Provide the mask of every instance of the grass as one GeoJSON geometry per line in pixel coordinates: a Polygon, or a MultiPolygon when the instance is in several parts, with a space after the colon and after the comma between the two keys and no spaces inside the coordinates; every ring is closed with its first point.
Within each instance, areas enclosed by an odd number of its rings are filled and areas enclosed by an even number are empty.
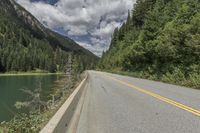
{"type": "Polygon", "coordinates": [[[31,76],[46,75],[58,75],[65,74],[63,72],[49,73],[51,72],[40,70],[36,70],[34,71],[20,72],[15,71],[3,73],[0,73],[0,76],[31,76]]]}
{"type": "Polygon", "coordinates": [[[3,133],[3,129],[0,128],[0,133],[3,133]]]}

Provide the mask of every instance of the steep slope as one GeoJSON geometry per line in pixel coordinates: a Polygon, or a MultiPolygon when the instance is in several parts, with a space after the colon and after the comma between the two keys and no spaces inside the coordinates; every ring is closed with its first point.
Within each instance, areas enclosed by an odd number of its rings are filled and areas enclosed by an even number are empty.
{"type": "Polygon", "coordinates": [[[83,48],[70,39],[62,36],[44,27],[39,21],[23,8],[14,1],[12,0],[1,0],[0,3],[0,72],[11,71],[26,71],[30,70],[39,69],[47,70],[52,72],[59,71],[63,71],[67,61],[68,56],[71,54],[73,55],[73,61],[79,65],[77,66],[87,67],[91,66],[93,62],[97,57],[87,50],[83,48]]]}
{"type": "Polygon", "coordinates": [[[197,88],[200,88],[200,18],[200,2],[197,0],[138,0],[134,7],[132,14],[128,17],[127,21],[120,29],[116,29],[111,43],[110,48],[103,56],[103,57],[99,63],[99,67],[103,69],[115,70],[133,72],[135,76],[146,78],[165,81],[197,88]]]}

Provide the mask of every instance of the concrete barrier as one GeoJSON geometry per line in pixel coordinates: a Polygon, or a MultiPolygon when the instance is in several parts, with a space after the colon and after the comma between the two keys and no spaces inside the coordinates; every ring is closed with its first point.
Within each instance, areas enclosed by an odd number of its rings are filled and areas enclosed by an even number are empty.
{"type": "Polygon", "coordinates": [[[67,100],[56,113],[51,119],[48,123],[40,132],[41,133],[66,133],[68,130],[70,123],[71,120],[76,109],[76,108],[81,96],[87,81],[88,75],[86,77],[75,90],[70,96],[67,100]]]}

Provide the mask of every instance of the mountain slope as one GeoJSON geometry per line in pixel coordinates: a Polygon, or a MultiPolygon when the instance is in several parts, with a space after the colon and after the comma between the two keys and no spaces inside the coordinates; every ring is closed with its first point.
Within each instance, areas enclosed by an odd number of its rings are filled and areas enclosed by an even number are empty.
{"type": "Polygon", "coordinates": [[[39,21],[23,8],[14,1],[12,0],[1,0],[0,3],[0,72],[11,71],[25,71],[37,69],[47,70],[52,72],[59,71],[63,71],[66,64],[68,56],[72,53],[74,63],[76,63],[80,66],[84,67],[88,67],[92,65],[93,61],[97,59],[97,57],[87,50],[83,48],[77,44],[72,40],[66,37],[64,37],[44,27],[39,21]]]}
{"type": "Polygon", "coordinates": [[[134,7],[132,14],[128,17],[127,21],[120,29],[116,29],[111,43],[110,48],[103,56],[103,57],[99,63],[99,67],[103,69],[125,71],[131,72],[135,75],[140,77],[164,81],[197,88],[200,88],[200,18],[200,2],[197,0],[138,0],[134,7]]]}

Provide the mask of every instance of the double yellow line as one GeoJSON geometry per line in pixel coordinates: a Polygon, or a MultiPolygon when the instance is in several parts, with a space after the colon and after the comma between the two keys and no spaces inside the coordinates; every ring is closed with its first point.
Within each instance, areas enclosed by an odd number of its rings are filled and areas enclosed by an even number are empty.
{"type": "Polygon", "coordinates": [[[109,76],[108,76],[109,78],[118,82],[122,84],[132,88],[139,91],[151,96],[160,100],[167,103],[177,107],[184,110],[189,112],[195,115],[200,117],[200,110],[197,110],[183,104],[177,102],[170,99],[154,93],[138,87],[125,82],[117,79],[113,77],[109,76]]]}

